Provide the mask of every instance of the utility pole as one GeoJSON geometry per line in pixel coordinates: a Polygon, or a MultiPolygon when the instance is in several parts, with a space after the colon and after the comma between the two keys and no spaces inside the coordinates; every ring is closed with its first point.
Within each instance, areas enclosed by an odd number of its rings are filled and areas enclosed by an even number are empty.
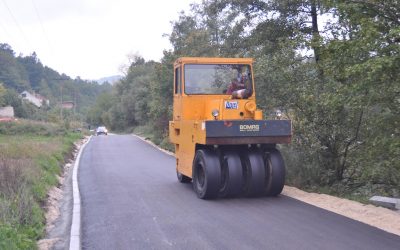
{"type": "Polygon", "coordinates": [[[73,112],[75,118],[76,108],[76,87],[74,87],[74,105],[73,103],[74,107],[73,105],[73,112]]]}
{"type": "Polygon", "coordinates": [[[63,86],[61,83],[61,96],[60,111],[60,117],[62,123],[63,120],[63,86]]]}

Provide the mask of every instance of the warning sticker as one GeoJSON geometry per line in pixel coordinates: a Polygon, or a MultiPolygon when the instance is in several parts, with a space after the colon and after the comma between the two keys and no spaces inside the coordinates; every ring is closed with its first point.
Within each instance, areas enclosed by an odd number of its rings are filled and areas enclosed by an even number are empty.
{"type": "Polygon", "coordinates": [[[236,101],[225,101],[225,108],[228,109],[236,109],[240,108],[238,106],[238,102],[236,101]]]}

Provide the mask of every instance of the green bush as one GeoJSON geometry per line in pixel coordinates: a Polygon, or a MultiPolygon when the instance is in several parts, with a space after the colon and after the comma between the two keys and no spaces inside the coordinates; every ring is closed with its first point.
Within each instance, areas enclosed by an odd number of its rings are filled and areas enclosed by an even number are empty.
{"type": "Polygon", "coordinates": [[[146,138],[147,139],[149,139],[153,137],[153,129],[149,126],[137,126],[133,128],[133,133],[146,138]]]}
{"type": "Polygon", "coordinates": [[[174,152],[175,150],[174,145],[169,141],[169,137],[164,137],[160,143],[159,146],[164,149],[169,151],[174,152]]]}
{"type": "Polygon", "coordinates": [[[7,135],[26,135],[47,136],[61,136],[66,134],[67,132],[62,126],[55,124],[36,121],[19,120],[12,122],[6,122],[0,123],[0,134],[7,135]]]}
{"type": "Polygon", "coordinates": [[[0,224],[0,249],[37,249],[36,241],[31,239],[28,234],[22,233],[19,229],[7,224],[1,224],[1,221],[0,224]]]}

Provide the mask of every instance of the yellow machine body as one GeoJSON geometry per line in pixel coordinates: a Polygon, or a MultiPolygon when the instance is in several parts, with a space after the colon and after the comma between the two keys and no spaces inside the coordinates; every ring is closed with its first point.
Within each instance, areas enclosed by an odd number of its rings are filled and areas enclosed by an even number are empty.
{"type": "Polygon", "coordinates": [[[170,140],[175,146],[176,167],[178,172],[191,178],[192,176],[192,166],[196,151],[199,146],[204,145],[212,146],[224,144],[228,145],[254,143],[289,143],[291,136],[256,136],[250,137],[239,133],[244,133],[255,134],[253,130],[263,126],[270,126],[269,123],[265,123],[249,124],[250,123],[239,124],[240,128],[237,136],[233,134],[219,137],[218,130],[215,137],[208,137],[207,132],[207,128],[211,128],[212,123],[223,122],[221,133],[222,135],[226,127],[227,131],[233,122],[250,121],[257,121],[262,122],[262,112],[256,108],[255,88],[252,69],[253,59],[249,58],[191,58],[187,57],[177,59],[174,65],[174,85],[173,108],[173,119],[169,125],[169,132],[170,140]],[[186,81],[190,81],[185,75],[187,70],[185,70],[186,65],[201,65],[231,65],[245,65],[248,72],[247,84],[251,84],[250,88],[252,93],[244,99],[236,98],[232,95],[223,93],[219,94],[188,94],[186,81]],[[226,108],[233,104],[235,108],[226,108]]]}

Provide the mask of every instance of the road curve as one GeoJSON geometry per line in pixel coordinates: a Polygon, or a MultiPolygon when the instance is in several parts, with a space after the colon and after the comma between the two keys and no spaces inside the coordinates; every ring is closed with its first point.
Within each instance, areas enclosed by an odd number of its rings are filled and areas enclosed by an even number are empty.
{"type": "Polygon", "coordinates": [[[181,184],[176,181],[174,158],[156,149],[150,145],[131,135],[94,136],[81,155],[79,174],[79,184],[81,195],[82,249],[308,249],[400,249],[400,237],[370,226],[284,196],[273,198],[241,198],[206,201],[198,199],[192,189],[191,184],[181,184]]]}

